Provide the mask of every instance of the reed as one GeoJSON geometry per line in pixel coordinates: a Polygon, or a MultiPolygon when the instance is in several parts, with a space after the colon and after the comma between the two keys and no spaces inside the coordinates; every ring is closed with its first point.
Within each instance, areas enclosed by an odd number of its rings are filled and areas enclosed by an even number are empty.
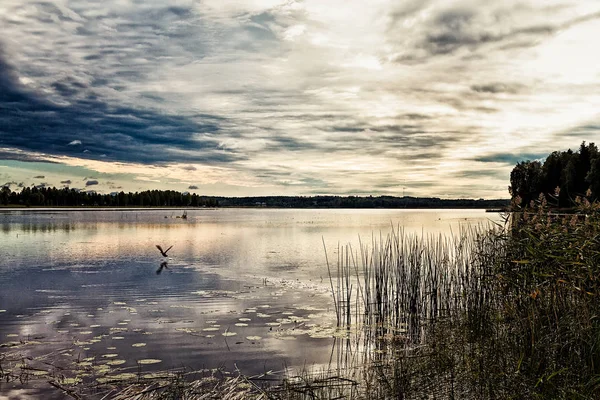
{"type": "Polygon", "coordinates": [[[402,229],[394,229],[386,236],[373,237],[368,247],[361,242],[357,252],[346,246],[339,254],[335,291],[337,313],[347,317],[339,320],[340,327],[356,333],[352,341],[354,367],[362,366],[359,386],[360,398],[512,399],[543,398],[563,399],[600,397],[600,239],[600,204],[578,199],[579,209],[573,214],[555,214],[541,197],[538,202],[507,217],[504,225],[465,227],[450,237],[406,234],[402,229]]]}

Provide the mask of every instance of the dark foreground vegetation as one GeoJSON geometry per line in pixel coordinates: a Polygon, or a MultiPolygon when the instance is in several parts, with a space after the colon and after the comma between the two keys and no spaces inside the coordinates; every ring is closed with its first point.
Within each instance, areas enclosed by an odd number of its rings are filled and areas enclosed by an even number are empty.
{"type": "Polygon", "coordinates": [[[9,187],[5,186],[0,189],[0,205],[8,206],[61,207],[180,207],[262,207],[285,208],[489,208],[501,208],[509,205],[509,200],[501,199],[494,200],[452,199],[382,196],[375,197],[343,196],[281,196],[235,197],[203,196],[186,192],[152,190],[132,193],[118,192],[110,194],[102,194],[91,191],[81,191],[69,188],[29,187],[22,188],[19,192],[12,191],[9,187]]]}

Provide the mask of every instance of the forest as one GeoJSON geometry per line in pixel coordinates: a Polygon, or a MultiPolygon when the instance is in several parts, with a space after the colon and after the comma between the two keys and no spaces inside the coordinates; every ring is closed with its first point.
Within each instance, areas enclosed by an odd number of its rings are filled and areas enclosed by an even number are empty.
{"type": "Polygon", "coordinates": [[[282,196],[236,197],[203,196],[186,192],[185,193],[169,190],[153,190],[131,193],[120,192],[109,194],[102,194],[91,191],[81,191],[70,188],[26,187],[19,192],[11,190],[7,185],[0,190],[0,206],[48,207],[261,207],[284,208],[500,208],[508,206],[510,200],[504,199],[491,200],[477,199],[443,199],[432,197],[420,198],[416,197],[372,196],[282,196]]]}
{"type": "Polygon", "coordinates": [[[542,162],[538,160],[519,162],[511,172],[509,192],[518,205],[528,205],[542,194],[549,200],[553,201],[552,206],[563,208],[568,208],[576,205],[577,198],[587,198],[591,201],[600,199],[600,152],[595,144],[582,142],[578,150],[574,152],[570,149],[566,151],[554,151],[542,162]]]}

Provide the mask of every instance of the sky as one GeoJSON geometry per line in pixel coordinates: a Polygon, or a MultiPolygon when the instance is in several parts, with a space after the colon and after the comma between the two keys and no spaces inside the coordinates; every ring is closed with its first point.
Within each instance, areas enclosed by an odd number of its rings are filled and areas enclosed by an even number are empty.
{"type": "Polygon", "coordinates": [[[157,189],[227,196],[280,195],[402,195],[450,198],[508,198],[509,173],[518,161],[542,159],[554,150],[577,149],[582,141],[600,143],[600,2],[594,0],[451,1],[447,0],[102,0],[0,1],[0,185],[68,187],[105,193],[157,189]]]}

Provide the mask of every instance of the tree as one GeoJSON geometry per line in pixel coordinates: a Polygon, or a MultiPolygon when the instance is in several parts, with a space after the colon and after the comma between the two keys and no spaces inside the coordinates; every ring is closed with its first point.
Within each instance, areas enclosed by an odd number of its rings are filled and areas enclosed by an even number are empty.
{"type": "Polygon", "coordinates": [[[543,163],[536,161],[519,162],[513,169],[511,174],[509,191],[514,199],[519,196],[525,204],[538,198],[539,194],[552,195],[556,192],[556,188],[561,189],[555,205],[562,206],[573,205],[577,197],[586,196],[589,188],[595,198],[600,198],[600,154],[595,144],[582,142],[577,152],[570,150],[560,152],[556,151],[550,154],[543,163]]]}
{"type": "Polygon", "coordinates": [[[520,197],[523,204],[527,205],[531,201],[537,198],[542,188],[542,164],[538,161],[525,161],[517,164],[511,173],[510,180],[511,185],[509,190],[513,198],[520,197]]]}

